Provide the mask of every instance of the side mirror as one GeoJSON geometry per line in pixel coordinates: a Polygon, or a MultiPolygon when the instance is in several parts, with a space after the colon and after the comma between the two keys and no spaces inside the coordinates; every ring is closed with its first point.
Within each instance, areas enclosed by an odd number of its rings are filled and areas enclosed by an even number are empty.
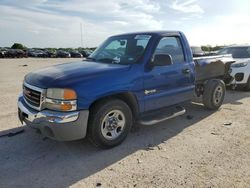
{"type": "Polygon", "coordinates": [[[151,63],[153,66],[162,66],[171,65],[173,64],[172,57],[168,54],[156,54],[153,59],[151,63]]]}

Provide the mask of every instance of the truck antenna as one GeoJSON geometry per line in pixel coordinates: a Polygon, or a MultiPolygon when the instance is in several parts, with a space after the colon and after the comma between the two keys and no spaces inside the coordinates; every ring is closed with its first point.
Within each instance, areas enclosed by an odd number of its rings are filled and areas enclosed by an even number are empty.
{"type": "Polygon", "coordinates": [[[83,41],[82,28],[82,23],[80,23],[80,27],[81,37],[81,46],[83,49],[83,41]]]}

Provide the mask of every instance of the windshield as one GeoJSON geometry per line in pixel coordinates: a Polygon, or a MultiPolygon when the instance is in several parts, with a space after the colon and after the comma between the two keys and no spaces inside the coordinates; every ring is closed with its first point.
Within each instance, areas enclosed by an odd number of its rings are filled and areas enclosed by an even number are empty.
{"type": "Polygon", "coordinates": [[[126,64],[132,64],[137,62],[142,56],[149,41],[151,37],[151,35],[126,35],[122,36],[112,37],[108,39],[90,55],[88,59],[95,60],[93,61],[105,63],[126,64]]]}
{"type": "Polygon", "coordinates": [[[250,58],[250,46],[248,47],[231,47],[223,49],[221,51],[220,50],[218,54],[222,55],[227,54],[232,54],[232,57],[235,58],[250,58]]]}

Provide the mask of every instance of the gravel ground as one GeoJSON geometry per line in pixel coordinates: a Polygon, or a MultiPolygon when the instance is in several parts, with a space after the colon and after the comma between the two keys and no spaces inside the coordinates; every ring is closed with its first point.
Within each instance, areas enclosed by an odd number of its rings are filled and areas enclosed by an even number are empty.
{"type": "Polygon", "coordinates": [[[0,101],[1,105],[0,118],[0,135],[24,129],[24,133],[9,137],[0,137],[0,187],[122,187],[243,187],[250,187],[250,92],[236,91],[227,91],[225,102],[219,111],[209,111],[204,109],[202,105],[192,103],[186,105],[187,114],[154,126],[140,126],[139,130],[130,134],[123,144],[110,150],[100,150],[93,147],[85,140],[70,142],[58,142],[43,138],[40,134],[20,124],[17,117],[17,108],[16,101],[21,88],[23,78],[26,73],[50,65],[72,61],[77,59],[29,59],[0,59],[0,101]],[[227,123],[232,125],[224,125],[227,123]]]}

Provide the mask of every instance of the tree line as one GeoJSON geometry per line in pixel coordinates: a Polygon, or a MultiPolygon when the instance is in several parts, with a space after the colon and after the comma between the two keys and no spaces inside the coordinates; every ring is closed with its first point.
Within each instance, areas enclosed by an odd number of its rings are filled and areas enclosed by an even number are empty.
{"type": "MultiPolygon", "coordinates": [[[[81,50],[86,49],[95,50],[95,47],[91,48],[85,48],[80,47],[76,48],[44,48],[50,51],[63,50],[68,51],[81,50]]],[[[11,47],[11,49],[16,49],[27,50],[28,48],[24,45],[20,43],[14,43],[11,47]]],[[[40,48],[32,48],[35,49],[42,49],[40,48]]]]}

